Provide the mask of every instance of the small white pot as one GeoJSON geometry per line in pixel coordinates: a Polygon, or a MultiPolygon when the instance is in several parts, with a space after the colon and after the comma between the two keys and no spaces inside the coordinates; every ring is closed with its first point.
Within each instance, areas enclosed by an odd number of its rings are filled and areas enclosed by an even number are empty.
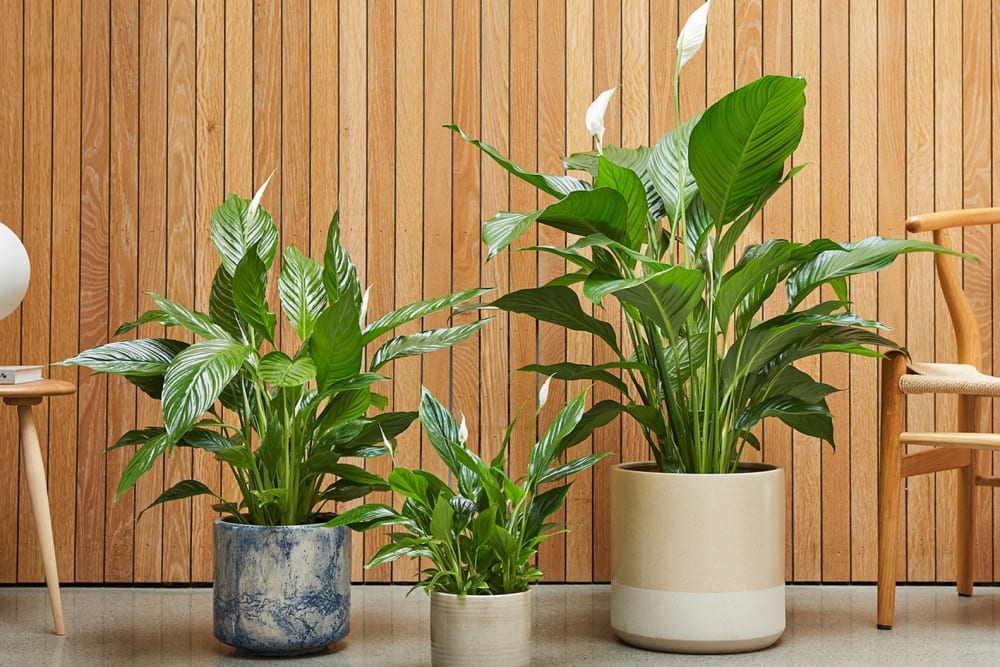
{"type": "Polygon", "coordinates": [[[654,464],[622,464],[613,469],[611,483],[612,585],[611,592],[611,624],[623,641],[646,649],[691,653],[730,653],[757,650],[771,645],[781,636],[785,625],[784,557],[785,553],[785,508],[783,470],[759,464],[741,465],[741,472],[730,474],[669,474],[656,471],[654,464]]]}
{"type": "Polygon", "coordinates": [[[472,595],[461,597],[456,595],[432,591],[431,596],[431,643],[432,663],[433,667],[518,667],[531,665],[532,612],[531,589],[523,592],[503,595],[472,595]]]}

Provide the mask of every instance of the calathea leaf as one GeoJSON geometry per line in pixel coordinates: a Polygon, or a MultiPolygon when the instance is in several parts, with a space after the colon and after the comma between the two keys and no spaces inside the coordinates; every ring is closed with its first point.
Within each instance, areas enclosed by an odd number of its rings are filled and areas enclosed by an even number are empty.
{"type": "Polygon", "coordinates": [[[225,269],[232,276],[240,260],[247,255],[251,248],[256,247],[258,254],[267,267],[271,266],[276,251],[278,240],[278,232],[269,214],[259,205],[251,207],[251,201],[230,194],[213,214],[210,226],[210,237],[225,269]]]}
{"type": "Polygon", "coordinates": [[[322,312],[326,304],[326,293],[323,283],[323,267],[313,259],[305,256],[294,247],[288,247],[284,253],[284,260],[278,280],[278,290],[282,309],[302,342],[308,339],[314,328],[316,320],[322,312]]]}
{"type": "Polygon", "coordinates": [[[243,362],[252,351],[248,345],[230,339],[204,341],[193,345],[177,355],[166,372],[163,390],[162,406],[170,443],[176,442],[188,431],[195,422],[218,398],[223,389],[238,372],[243,362]]]}

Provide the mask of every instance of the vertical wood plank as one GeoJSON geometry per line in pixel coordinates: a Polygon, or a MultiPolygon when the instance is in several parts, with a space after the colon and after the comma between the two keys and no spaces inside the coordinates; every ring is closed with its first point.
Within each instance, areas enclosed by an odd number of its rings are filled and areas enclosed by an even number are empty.
{"type": "MultiPolygon", "coordinates": [[[[138,7],[131,3],[111,2],[111,56],[110,201],[109,328],[106,335],[110,341],[119,324],[136,319],[138,263],[138,92],[139,58],[138,7]]],[[[129,494],[118,502],[106,502],[105,581],[130,582],[133,578],[133,524],[135,515],[134,494],[129,494]]],[[[107,447],[114,444],[119,437],[136,426],[136,388],[120,378],[113,378],[108,381],[107,447]]],[[[132,453],[132,448],[120,448],[107,453],[105,498],[113,499],[120,477],[132,453]]]]}
{"type": "MultiPolygon", "coordinates": [[[[565,154],[566,26],[566,8],[562,1],[544,0],[538,4],[536,25],[532,28],[536,34],[535,41],[546,45],[537,52],[537,119],[535,123],[537,135],[537,166],[542,173],[561,173],[563,169],[559,156],[565,154]]],[[[558,536],[546,541],[539,553],[539,566],[548,581],[561,580],[567,576],[567,536],[558,536]]],[[[566,357],[565,329],[546,323],[538,323],[537,363],[548,364],[563,362],[566,357]]],[[[557,257],[543,254],[537,258],[537,279],[540,286],[566,271],[566,263],[557,257]]],[[[566,383],[556,379],[550,384],[549,405],[542,411],[541,424],[548,424],[567,399],[566,383]]],[[[560,247],[565,246],[566,234],[552,228],[539,225],[537,232],[538,243],[560,247]]],[[[533,206],[542,207],[555,200],[547,195],[538,195],[533,206]]],[[[581,539],[590,540],[590,534],[581,526],[572,526],[571,530],[583,532],[581,539]]],[[[565,507],[551,517],[553,521],[565,520],[566,511],[565,507]]],[[[592,563],[583,563],[588,571],[592,563]]]]}
{"type": "MultiPolygon", "coordinates": [[[[374,286],[369,298],[369,311],[376,317],[394,308],[394,294],[398,285],[395,275],[396,247],[394,179],[395,165],[395,110],[396,98],[395,75],[395,5],[388,0],[373,0],[368,7],[368,89],[367,97],[368,143],[366,216],[367,222],[367,284],[374,286]]],[[[387,540],[387,531],[378,530],[364,533],[365,559],[369,559],[387,540]]],[[[392,467],[390,461],[384,457],[367,461],[366,468],[385,477],[392,467]]],[[[378,568],[365,573],[365,581],[391,581],[391,568],[378,568]]],[[[390,406],[394,405],[395,392],[391,382],[380,384],[379,391],[388,397],[390,406]]],[[[391,495],[388,491],[368,495],[368,502],[391,502],[391,495]]],[[[386,375],[395,376],[395,368],[386,367],[386,375]]]]}
{"type": "MultiPolygon", "coordinates": [[[[870,175],[878,173],[878,25],[869,18],[876,15],[877,0],[852,0],[850,7],[850,109],[849,113],[850,169],[850,238],[854,241],[877,234],[877,209],[871,204],[878,201],[878,180],[870,175]]],[[[877,525],[871,518],[877,516],[878,425],[879,421],[877,376],[879,363],[876,359],[852,357],[850,364],[850,577],[852,581],[872,581],[876,579],[877,557],[877,525]]],[[[852,277],[850,295],[856,311],[864,317],[875,317],[878,313],[877,277],[869,275],[852,277]]]]}
{"type": "MultiPolygon", "coordinates": [[[[195,37],[196,13],[194,0],[179,0],[167,4],[167,83],[167,217],[169,228],[167,239],[167,298],[192,307],[195,299],[195,98],[196,79],[195,72],[196,50],[195,37]]],[[[169,503],[164,507],[163,550],[163,580],[169,582],[189,582],[191,573],[192,501],[188,499],[169,503]]],[[[189,448],[176,448],[164,465],[164,486],[168,489],[181,480],[192,478],[193,470],[192,453],[189,448]]],[[[184,341],[194,342],[192,336],[178,332],[184,341]]]]}
{"type": "MultiPolygon", "coordinates": [[[[849,151],[849,77],[848,62],[842,55],[850,51],[848,6],[843,3],[822,3],[821,8],[821,79],[813,90],[820,89],[820,113],[823,124],[820,161],[821,179],[821,232],[824,237],[841,242],[849,240],[849,199],[843,195],[850,190],[849,151]]],[[[833,416],[837,449],[833,450],[823,443],[815,443],[821,448],[822,558],[821,581],[850,581],[850,457],[853,445],[850,428],[850,402],[847,393],[839,392],[826,398],[833,416]]],[[[821,361],[823,382],[838,388],[846,388],[850,386],[849,361],[844,355],[825,355],[821,361]]],[[[832,290],[824,291],[822,298],[833,298],[832,290]]]]}
{"type": "MultiPolygon", "coordinates": [[[[81,24],[80,3],[70,0],[57,0],[53,6],[53,113],[52,144],[60,147],[60,159],[52,162],[52,241],[51,310],[63,322],[75,322],[79,320],[80,262],[79,236],[80,222],[81,24]]],[[[62,510],[51,515],[60,581],[74,582],[77,456],[77,399],[76,395],[49,399],[50,408],[48,485],[50,504],[62,510]]],[[[51,327],[49,360],[55,361],[70,357],[78,351],[78,332],[75,326],[51,327]]],[[[76,368],[50,366],[48,372],[51,377],[76,383],[80,374],[76,368]]]]}
{"type": "MultiPolygon", "coordinates": [[[[24,79],[23,8],[21,3],[9,2],[1,6],[0,29],[0,82],[3,91],[10,91],[0,101],[0,155],[4,164],[21,165],[24,160],[24,79]]],[[[0,582],[9,583],[17,582],[17,564],[19,553],[19,496],[17,484],[7,484],[0,492],[0,582]]],[[[19,237],[23,237],[22,225],[23,178],[21,169],[4,170],[0,185],[0,220],[19,237]]],[[[4,444],[4,461],[10,470],[21,470],[16,410],[5,409],[0,412],[0,425],[4,444]]],[[[20,364],[20,329],[21,311],[17,310],[0,321],[0,334],[3,340],[14,342],[3,352],[5,363],[20,364]]]]}
{"type": "MultiPolygon", "coordinates": [[[[791,487],[793,496],[793,580],[798,581],[819,581],[822,575],[821,564],[821,445],[818,440],[796,433],[793,437],[793,455],[791,487]]],[[[820,22],[819,2],[813,0],[795,3],[792,9],[792,62],[794,71],[801,74],[816,89],[821,87],[819,54],[820,22]]],[[[820,219],[820,174],[818,169],[806,169],[792,181],[793,206],[792,241],[806,242],[817,236],[816,221],[820,219]]],[[[792,157],[795,164],[818,163],[821,149],[820,134],[820,97],[814,93],[805,110],[805,131],[798,149],[792,157]]],[[[813,359],[801,364],[800,368],[811,375],[819,372],[819,363],[813,359]]]]}
{"type": "MultiPolygon", "coordinates": [[[[142,4],[139,25],[139,215],[139,243],[138,282],[139,290],[165,294],[167,289],[167,225],[166,194],[167,148],[167,4],[165,0],[158,0],[142,4]]],[[[134,582],[161,582],[163,574],[163,506],[158,506],[145,513],[135,525],[134,548],[134,582]]],[[[163,462],[158,460],[137,483],[134,491],[135,505],[144,509],[163,492],[163,462]]],[[[163,423],[160,402],[140,392],[137,407],[137,422],[144,427],[163,423]]],[[[163,337],[165,330],[161,325],[148,324],[137,329],[138,337],[163,337]]],[[[152,305],[152,301],[141,295],[139,307],[143,312],[152,305]]]]}
{"type": "MultiPolygon", "coordinates": [[[[913,11],[907,13],[907,34],[906,69],[907,95],[906,126],[907,130],[906,175],[907,214],[914,214],[934,210],[935,173],[934,160],[934,107],[926,102],[934,98],[934,51],[923,46],[934,41],[934,23],[926,18],[934,15],[933,2],[925,1],[910,5],[913,11]]],[[[906,481],[907,552],[907,577],[912,581],[933,581],[935,574],[935,535],[929,526],[935,525],[934,508],[935,476],[918,476],[906,481]]],[[[926,325],[927,313],[935,311],[936,282],[931,257],[914,256],[907,258],[907,311],[906,345],[915,358],[934,358],[934,332],[926,325]]],[[[928,431],[934,428],[935,400],[933,396],[908,396],[907,430],[928,431]]]]}
{"type": "Polygon", "coordinates": [[[338,122],[339,92],[338,87],[340,63],[338,53],[340,45],[338,19],[339,1],[332,2],[312,3],[310,7],[310,52],[311,74],[309,84],[315,92],[309,96],[310,153],[309,194],[310,228],[309,246],[301,248],[303,253],[316,258],[321,257],[324,250],[328,225],[339,203],[339,176],[338,159],[339,145],[338,122]]]}
{"type": "MultiPolygon", "coordinates": [[[[81,350],[105,343],[108,329],[109,235],[108,229],[110,138],[110,15],[108,3],[88,0],[82,4],[82,59],[81,214],[80,252],[81,256],[79,343],[81,350]]],[[[79,427],[76,545],[76,580],[82,582],[104,582],[105,490],[105,449],[107,434],[108,379],[85,371],[81,373],[79,427]]]]}
{"type": "MultiPolygon", "coordinates": [[[[195,277],[196,281],[195,306],[200,312],[208,312],[211,284],[220,262],[210,241],[210,225],[212,212],[224,199],[225,149],[224,141],[225,77],[225,4],[220,2],[205,3],[197,3],[196,54],[195,175],[195,277]]],[[[192,500],[191,582],[211,582],[213,574],[212,525],[218,514],[211,509],[215,500],[208,496],[198,496],[192,500]]],[[[193,478],[205,483],[216,492],[221,492],[222,470],[218,461],[207,451],[193,451],[193,478]]]]}
{"type": "MultiPolygon", "coordinates": [[[[400,0],[396,6],[395,83],[396,96],[395,111],[395,229],[395,308],[422,300],[424,267],[423,188],[424,171],[422,158],[425,141],[423,118],[424,82],[422,61],[410,54],[422,53],[424,40],[423,3],[419,0],[400,0]]],[[[419,356],[395,361],[393,375],[394,410],[417,410],[419,406],[422,362],[419,356]]],[[[420,433],[416,427],[399,436],[396,457],[397,465],[410,468],[421,466],[420,433]]],[[[416,581],[419,572],[417,559],[402,559],[392,565],[392,581],[416,581]]],[[[398,327],[395,334],[409,334],[420,330],[420,321],[398,327]]],[[[405,499],[394,494],[393,504],[398,507],[405,499]]],[[[430,263],[437,271],[439,265],[430,263]]]]}

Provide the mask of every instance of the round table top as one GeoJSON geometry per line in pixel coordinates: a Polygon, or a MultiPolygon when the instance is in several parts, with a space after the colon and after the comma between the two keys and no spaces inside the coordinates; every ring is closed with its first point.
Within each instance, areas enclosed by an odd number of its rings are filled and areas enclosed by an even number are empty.
{"type": "Polygon", "coordinates": [[[15,384],[8,384],[0,385],[0,398],[24,398],[71,394],[76,391],[76,386],[70,382],[52,379],[43,379],[37,381],[15,384]]]}

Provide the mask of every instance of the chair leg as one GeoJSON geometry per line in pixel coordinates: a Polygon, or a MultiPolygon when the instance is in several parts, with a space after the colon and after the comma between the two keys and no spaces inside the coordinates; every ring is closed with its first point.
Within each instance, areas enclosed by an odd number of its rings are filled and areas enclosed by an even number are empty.
{"type": "MultiPolygon", "coordinates": [[[[956,493],[956,583],[958,595],[971,596],[973,591],[975,535],[975,482],[977,471],[977,455],[975,451],[969,450],[969,464],[959,469],[956,493]]],[[[958,432],[978,432],[978,401],[976,397],[962,395],[959,399],[958,414],[958,432]]]]}
{"type": "Polygon", "coordinates": [[[905,371],[905,356],[897,352],[890,352],[882,363],[881,400],[882,408],[882,419],[880,431],[878,502],[879,506],[878,525],[878,552],[877,625],[878,629],[892,629],[895,597],[897,552],[900,503],[901,461],[902,453],[899,438],[903,429],[905,410],[905,398],[899,390],[898,380],[905,371]]]}

